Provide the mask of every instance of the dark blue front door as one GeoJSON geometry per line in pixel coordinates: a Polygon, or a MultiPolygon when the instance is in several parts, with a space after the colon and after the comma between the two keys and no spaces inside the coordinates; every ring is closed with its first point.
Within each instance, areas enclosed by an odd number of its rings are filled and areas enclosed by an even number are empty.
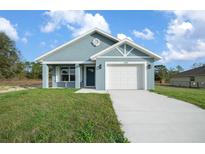
{"type": "Polygon", "coordinates": [[[86,67],[86,86],[95,86],[95,67],[86,67]]]}

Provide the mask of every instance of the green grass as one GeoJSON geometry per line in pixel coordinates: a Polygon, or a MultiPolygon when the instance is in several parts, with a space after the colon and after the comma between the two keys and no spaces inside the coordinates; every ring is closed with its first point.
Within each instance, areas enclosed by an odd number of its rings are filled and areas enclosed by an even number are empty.
{"type": "Polygon", "coordinates": [[[112,106],[110,98],[108,94],[78,94],[73,92],[76,90],[68,89],[33,89],[29,90],[0,94],[0,142],[71,142],[128,142],[124,137],[112,106]]]}
{"type": "Polygon", "coordinates": [[[181,100],[191,103],[200,107],[204,109],[205,109],[205,89],[201,89],[187,88],[172,87],[168,86],[156,86],[154,91],[153,89],[153,93],[154,92],[164,95],[181,100]]]}

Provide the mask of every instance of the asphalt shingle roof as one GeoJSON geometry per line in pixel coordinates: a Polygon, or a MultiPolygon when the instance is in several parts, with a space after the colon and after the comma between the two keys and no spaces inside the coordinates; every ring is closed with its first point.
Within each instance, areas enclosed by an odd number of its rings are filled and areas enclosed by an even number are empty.
{"type": "Polygon", "coordinates": [[[205,65],[197,68],[196,68],[185,71],[175,75],[174,77],[183,77],[192,76],[205,75],[205,65]]]}

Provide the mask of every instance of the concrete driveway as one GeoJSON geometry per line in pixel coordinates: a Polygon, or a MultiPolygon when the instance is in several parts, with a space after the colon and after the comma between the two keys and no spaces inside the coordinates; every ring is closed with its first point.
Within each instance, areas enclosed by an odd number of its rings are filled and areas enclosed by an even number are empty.
{"type": "Polygon", "coordinates": [[[122,128],[125,132],[125,136],[132,142],[205,142],[205,110],[201,109],[198,107],[188,103],[157,94],[151,92],[139,90],[110,90],[109,92],[113,101],[113,105],[119,120],[122,124],[122,128]]]}

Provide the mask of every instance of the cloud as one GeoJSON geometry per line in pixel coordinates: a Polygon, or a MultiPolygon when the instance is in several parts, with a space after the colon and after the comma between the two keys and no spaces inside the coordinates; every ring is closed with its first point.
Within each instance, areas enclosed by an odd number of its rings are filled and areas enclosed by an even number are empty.
{"type": "Polygon", "coordinates": [[[8,37],[15,41],[17,41],[19,38],[17,31],[14,25],[11,24],[10,21],[2,17],[0,17],[0,32],[4,32],[7,36],[8,34],[8,37]]]}
{"type": "Polygon", "coordinates": [[[23,34],[23,35],[21,39],[21,41],[25,44],[29,43],[28,42],[29,37],[33,36],[31,35],[33,34],[27,31],[23,34]]]}
{"type": "Polygon", "coordinates": [[[150,29],[146,28],[141,31],[139,31],[133,30],[133,35],[138,38],[140,38],[146,40],[150,40],[154,39],[154,34],[150,29]]]}
{"type": "Polygon", "coordinates": [[[24,37],[20,40],[25,44],[27,44],[28,40],[26,37],[24,37]]]}
{"type": "Polygon", "coordinates": [[[46,24],[41,27],[41,31],[47,33],[52,32],[61,28],[61,27],[65,27],[71,31],[73,36],[77,36],[91,29],[92,28],[97,27],[109,33],[110,33],[109,25],[103,16],[98,13],[94,14],[88,13],[84,11],[48,11],[43,14],[47,17],[47,20],[46,24]]]}
{"type": "Polygon", "coordinates": [[[120,34],[117,34],[117,38],[121,40],[125,39],[126,38],[132,41],[133,41],[131,37],[129,37],[122,33],[118,33],[120,34]]]}
{"type": "Polygon", "coordinates": [[[171,12],[174,16],[175,17],[171,19],[166,30],[166,34],[165,37],[167,50],[162,52],[162,58],[163,56],[162,62],[168,62],[176,60],[196,60],[200,58],[205,58],[205,28],[204,30],[205,22],[205,11],[173,11],[171,12]]]}

